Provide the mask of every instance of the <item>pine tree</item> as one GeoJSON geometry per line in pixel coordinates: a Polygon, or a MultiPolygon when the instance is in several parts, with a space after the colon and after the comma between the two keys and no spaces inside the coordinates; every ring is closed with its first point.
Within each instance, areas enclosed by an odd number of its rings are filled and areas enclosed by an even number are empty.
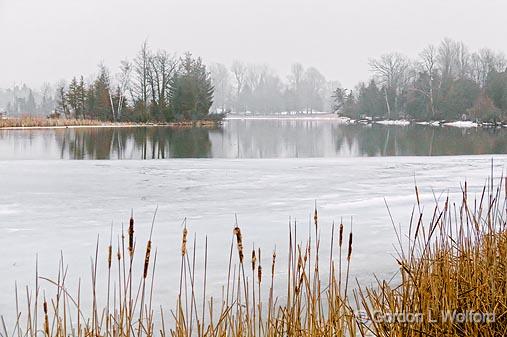
{"type": "Polygon", "coordinates": [[[200,58],[194,59],[190,53],[186,53],[184,58],[181,61],[180,69],[170,82],[169,93],[171,112],[170,118],[185,119],[185,120],[205,118],[209,113],[213,100],[213,94],[214,90],[210,76],[200,58]]]}

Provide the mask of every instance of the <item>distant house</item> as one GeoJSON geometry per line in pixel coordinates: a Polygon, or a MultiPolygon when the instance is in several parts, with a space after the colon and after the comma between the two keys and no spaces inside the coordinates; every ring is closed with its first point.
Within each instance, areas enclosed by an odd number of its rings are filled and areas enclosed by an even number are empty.
{"type": "Polygon", "coordinates": [[[6,119],[7,117],[7,113],[4,111],[0,111],[0,119],[6,119]]]}

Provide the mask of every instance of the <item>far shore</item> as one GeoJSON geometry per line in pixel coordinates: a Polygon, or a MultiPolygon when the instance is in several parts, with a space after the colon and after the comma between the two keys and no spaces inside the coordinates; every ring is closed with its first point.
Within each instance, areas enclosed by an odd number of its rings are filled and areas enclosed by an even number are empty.
{"type": "MultiPolygon", "coordinates": [[[[229,114],[223,119],[224,121],[235,120],[247,120],[258,121],[275,120],[298,121],[327,121],[347,125],[370,125],[375,124],[389,126],[406,126],[415,125],[432,127],[485,128],[507,128],[507,123],[478,122],[467,120],[436,120],[424,121],[409,119],[373,119],[369,117],[362,119],[354,119],[336,114],[320,112],[319,113],[299,114],[265,114],[261,115],[253,114],[229,114]]],[[[55,119],[39,117],[24,117],[20,118],[14,118],[0,119],[0,130],[26,130],[49,129],[67,129],[90,128],[128,128],[151,127],[186,128],[214,128],[220,125],[222,121],[213,119],[207,120],[199,120],[172,122],[147,122],[143,123],[137,122],[116,122],[93,120],[65,119],[55,119]]]]}
{"type": "Polygon", "coordinates": [[[41,118],[10,118],[8,119],[0,119],[0,130],[25,130],[48,129],[66,129],[89,128],[126,128],[149,127],[189,128],[193,127],[210,128],[217,127],[221,122],[217,120],[203,120],[185,121],[164,123],[152,122],[143,123],[127,122],[109,122],[94,120],[59,119],[41,118]]]}
{"type": "Polygon", "coordinates": [[[362,119],[354,119],[336,114],[332,113],[317,112],[317,113],[280,114],[265,114],[261,115],[253,114],[229,114],[224,120],[281,120],[294,121],[298,120],[303,121],[332,121],[340,124],[355,125],[369,125],[376,124],[390,126],[403,126],[416,125],[434,127],[441,127],[476,128],[480,127],[489,128],[507,128],[507,123],[503,122],[484,122],[465,120],[431,120],[427,121],[423,120],[405,119],[374,119],[370,117],[366,117],[362,119]]]}

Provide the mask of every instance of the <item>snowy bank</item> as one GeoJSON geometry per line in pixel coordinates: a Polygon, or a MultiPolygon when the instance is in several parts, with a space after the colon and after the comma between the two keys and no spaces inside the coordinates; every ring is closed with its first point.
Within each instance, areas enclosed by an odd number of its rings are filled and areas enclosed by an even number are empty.
{"type": "Polygon", "coordinates": [[[296,120],[327,121],[331,121],[343,124],[347,124],[350,122],[350,118],[346,117],[342,117],[335,114],[325,113],[321,113],[317,114],[284,114],[262,115],[234,115],[230,114],[225,117],[224,120],[288,120],[292,121],[296,120]]]}
{"type": "Polygon", "coordinates": [[[374,123],[385,125],[390,125],[405,126],[410,125],[411,122],[407,120],[379,120],[381,121],[377,121],[374,123]]]}
{"type": "Polygon", "coordinates": [[[442,124],[445,126],[457,127],[462,128],[469,128],[478,127],[479,125],[478,123],[470,121],[453,121],[455,122],[450,122],[442,124]]]}

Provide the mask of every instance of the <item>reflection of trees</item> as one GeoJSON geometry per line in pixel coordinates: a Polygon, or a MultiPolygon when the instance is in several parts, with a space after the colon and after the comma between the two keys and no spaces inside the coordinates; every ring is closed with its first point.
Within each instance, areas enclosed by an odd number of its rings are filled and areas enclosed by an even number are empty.
{"type": "Polygon", "coordinates": [[[345,125],[324,121],[281,121],[230,121],[224,135],[229,146],[229,151],[224,155],[230,157],[303,157],[326,156],[389,156],[410,155],[414,156],[505,153],[507,146],[506,130],[486,129],[463,129],[448,127],[437,127],[414,125],[403,127],[398,126],[368,125],[345,125]]]}
{"type": "MultiPolygon", "coordinates": [[[[360,150],[358,154],[370,156],[377,155],[390,156],[409,155],[413,156],[432,155],[448,155],[498,153],[505,153],[507,146],[507,139],[505,130],[485,129],[463,129],[447,127],[414,126],[404,127],[374,125],[370,127],[346,127],[344,134],[348,143],[357,143],[360,150]]],[[[336,146],[341,146],[342,142],[339,138],[336,146]]]]}
{"type": "Polygon", "coordinates": [[[200,128],[178,129],[163,127],[135,127],[133,128],[86,128],[57,130],[55,138],[60,150],[60,157],[74,159],[161,159],[175,157],[206,157],[210,156],[211,143],[209,139],[209,130],[200,128]]]}
{"type": "Polygon", "coordinates": [[[507,129],[485,129],[481,128],[465,129],[414,125],[405,127],[376,125],[343,125],[327,121],[244,121],[228,121],[224,128],[211,130],[200,128],[176,129],[165,127],[97,128],[88,128],[40,130],[0,130],[0,140],[3,149],[11,149],[12,153],[3,154],[8,158],[15,157],[89,159],[147,159],[216,157],[241,158],[314,157],[351,156],[442,155],[507,153],[507,129]]]}

